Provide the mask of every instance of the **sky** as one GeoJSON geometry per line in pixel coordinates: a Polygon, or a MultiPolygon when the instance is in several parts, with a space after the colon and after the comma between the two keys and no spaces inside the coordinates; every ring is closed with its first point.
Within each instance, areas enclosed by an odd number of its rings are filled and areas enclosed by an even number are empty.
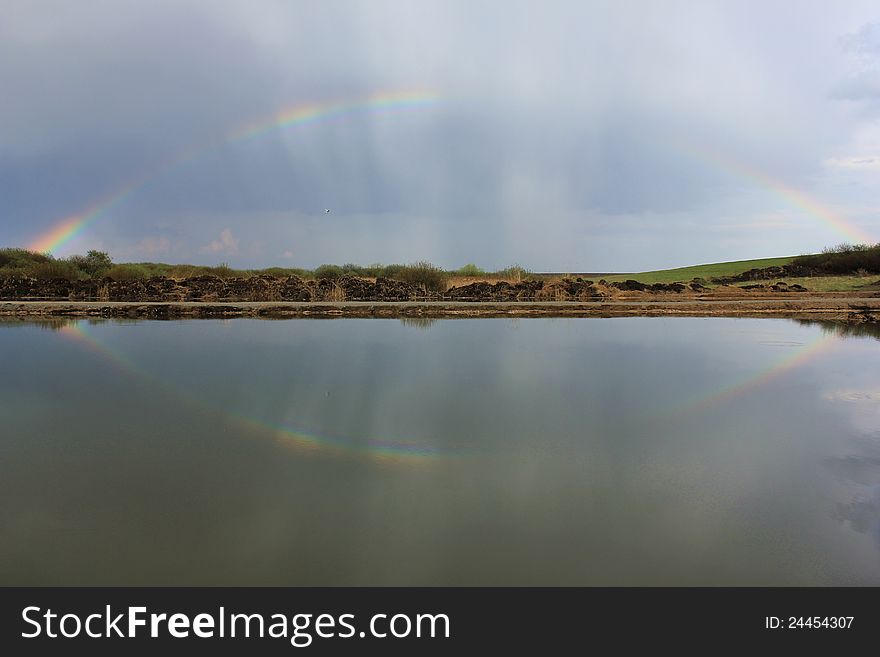
{"type": "Polygon", "coordinates": [[[118,261],[160,261],[250,267],[429,261],[450,269],[472,262],[490,270],[518,264],[534,271],[577,272],[640,271],[708,262],[808,253],[843,242],[880,242],[880,9],[875,2],[730,1],[454,0],[240,0],[0,0],[0,245],[37,248],[63,256],[99,248],[118,261]]]}

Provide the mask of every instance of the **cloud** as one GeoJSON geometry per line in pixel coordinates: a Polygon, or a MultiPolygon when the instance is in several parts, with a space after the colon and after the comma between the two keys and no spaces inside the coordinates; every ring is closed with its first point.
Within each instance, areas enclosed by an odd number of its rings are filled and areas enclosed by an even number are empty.
{"type": "Polygon", "coordinates": [[[863,25],[856,31],[846,35],[841,38],[841,44],[844,50],[873,58],[880,57],[880,21],[873,21],[863,25]]]}
{"type": "Polygon", "coordinates": [[[863,156],[844,156],[832,157],[825,160],[825,165],[832,168],[853,169],[880,169],[880,155],[870,156],[863,156]]]}
{"type": "Polygon", "coordinates": [[[839,83],[832,92],[832,97],[840,99],[856,101],[869,101],[880,99],[880,70],[869,70],[852,75],[839,83]]]}
{"type": "Polygon", "coordinates": [[[172,254],[181,250],[184,246],[181,242],[173,243],[169,236],[159,235],[157,236],[146,236],[135,242],[127,239],[120,242],[112,239],[105,247],[117,262],[121,258],[135,259],[139,260],[146,259],[152,260],[160,258],[166,258],[172,254]]]}
{"type": "Polygon", "coordinates": [[[148,5],[134,0],[89,0],[89,9],[75,9],[63,0],[33,3],[11,0],[11,6],[4,5],[4,19],[0,24],[0,86],[6,90],[0,111],[2,156],[51,154],[70,149],[81,152],[85,146],[117,159],[117,166],[144,163],[182,146],[199,141],[277,102],[270,72],[256,43],[230,25],[228,13],[213,10],[203,2],[156,0],[148,5]]]}
{"type": "Polygon", "coordinates": [[[0,243],[22,243],[123,190],[122,197],[65,248],[83,250],[100,243],[197,262],[222,252],[241,266],[269,266],[290,243],[305,266],[326,262],[435,260],[444,266],[522,264],[531,268],[642,269],[652,266],[822,248],[830,235],[806,221],[796,237],[759,219],[780,210],[773,196],[708,160],[682,156],[679,141],[761,169],[761,173],[836,206],[865,205],[873,192],[861,160],[880,152],[865,129],[880,107],[875,6],[866,2],[827,3],[791,19],[791,7],[770,3],[696,3],[680,0],[639,4],[562,0],[537,7],[534,2],[449,0],[294,3],[266,0],[256,3],[220,3],[207,0],[90,0],[88,12],[61,0],[7,0],[0,28],[0,218],[0,243]],[[397,89],[432,89],[442,98],[433,105],[340,112],[324,119],[263,131],[228,145],[222,136],[298,105],[353,99],[397,89]],[[735,249],[709,239],[714,225],[731,231],[739,222],[745,229],[735,249]],[[183,152],[201,155],[177,167],[162,166],[183,152]],[[171,245],[143,242],[145,236],[167,235],[171,245]],[[325,206],[334,209],[330,220],[319,216],[325,206]]]}
{"type": "Polygon", "coordinates": [[[231,255],[237,255],[239,252],[239,240],[233,237],[231,229],[226,228],[221,231],[219,238],[200,248],[201,253],[205,253],[231,255]]]}
{"type": "Polygon", "coordinates": [[[157,237],[145,237],[135,247],[137,251],[147,256],[152,256],[164,254],[168,254],[171,250],[171,242],[166,236],[159,236],[157,237]]]}
{"type": "Polygon", "coordinates": [[[844,51],[854,56],[857,68],[838,83],[832,91],[831,97],[865,103],[868,111],[875,114],[880,108],[880,20],[864,24],[858,31],[841,37],[841,44],[844,51]]]}

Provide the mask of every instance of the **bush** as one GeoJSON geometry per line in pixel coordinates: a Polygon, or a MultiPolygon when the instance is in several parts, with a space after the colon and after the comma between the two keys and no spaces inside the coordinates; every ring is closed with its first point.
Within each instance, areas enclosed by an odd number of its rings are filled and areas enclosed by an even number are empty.
{"type": "Polygon", "coordinates": [[[515,264],[504,269],[497,271],[496,274],[498,277],[516,281],[519,282],[531,275],[531,272],[523,267],[515,264]]]}
{"type": "Polygon", "coordinates": [[[26,269],[24,273],[28,276],[43,280],[56,279],[79,280],[85,277],[84,273],[80,271],[77,267],[68,261],[51,259],[47,261],[33,264],[26,269]]]}
{"type": "Polygon", "coordinates": [[[850,275],[862,270],[867,274],[880,273],[880,244],[872,246],[865,244],[842,244],[825,249],[819,254],[797,256],[792,262],[792,265],[806,267],[825,274],[850,275]]]}
{"type": "MultiPolygon", "coordinates": [[[[161,274],[177,280],[202,276],[216,276],[223,279],[238,277],[242,277],[246,278],[252,276],[254,272],[243,270],[238,270],[230,268],[227,264],[221,263],[220,265],[212,267],[208,266],[188,265],[176,265],[162,271],[161,274]]],[[[158,268],[153,264],[142,266],[152,275],[156,275],[158,268]]]]}
{"type": "Polygon", "coordinates": [[[334,280],[338,278],[343,274],[343,270],[340,266],[327,264],[323,264],[314,270],[314,274],[315,278],[321,278],[334,280]]]}
{"type": "Polygon", "coordinates": [[[341,270],[343,274],[347,275],[362,276],[366,276],[364,267],[351,263],[346,263],[341,266],[341,270]]]}
{"type": "Polygon", "coordinates": [[[457,276],[468,277],[472,277],[484,275],[487,273],[484,270],[476,266],[475,264],[470,263],[463,266],[454,272],[457,276]]]}
{"type": "Polygon", "coordinates": [[[875,247],[868,244],[856,244],[843,243],[830,247],[823,248],[822,255],[845,254],[868,251],[875,247]]]}
{"type": "Polygon", "coordinates": [[[226,279],[238,277],[249,277],[249,273],[244,271],[232,269],[227,263],[221,263],[214,267],[204,267],[202,276],[204,274],[216,276],[222,279],[226,279]]]}
{"type": "Polygon", "coordinates": [[[105,272],[106,276],[116,281],[141,280],[150,278],[150,272],[146,267],[135,264],[120,264],[113,266],[105,272]]]}
{"type": "Polygon", "coordinates": [[[447,275],[445,271],[428,262],[421,261],[413,264],[402,267],[395,277],[399,280],[413,284],[423,286],[426,291],[445,292],[447,285],[447,275]]]}
{"type": "Polygon", "coordinates": [[[12,270],[23,270],[35,264],[48,262],[54,259],[51,256],[31,251],[21,248],[4,248],[0,250],[0,268],[12,270]]]}
{"type": "Polygon", "coordinates": [[[394,279],[398,279],[400,274],[406,266],[399,264],[390,264],[380,268],[380,273],[376,275],[387,278],[394,279]]]}
{"type": "Polygon", "coordinates": [[[170,268],[166,274],[169,278],[178,279],[178,280],[197,276],[203,274],[202,268],[192,265],[175,265],[170,268]]]}
{"type": "Polygon", "coordinates": [[[105,252],[90,250],[85,256],[75,255],[68,258],[68,262],[82,272],[89,278],[98,278],[103,277],[112,266],[112,261],[109,255],[105,252]]]}
{"type": "Polygon", "coordinates": [[[361,275],[375,278],[383,276],[387,277],[384,272],[385,266],[379,263],[374,263],[361,268],[362,273],[361,275]]]}
{"type": "Polygon", "coordinates": [[[294,275],[300,278],[308,278],[312,277],[312,272],[299,268],[270,267],[265,269],[255,271],[254,274],[273,276],[279,278],[285,278],[294,275]]]}

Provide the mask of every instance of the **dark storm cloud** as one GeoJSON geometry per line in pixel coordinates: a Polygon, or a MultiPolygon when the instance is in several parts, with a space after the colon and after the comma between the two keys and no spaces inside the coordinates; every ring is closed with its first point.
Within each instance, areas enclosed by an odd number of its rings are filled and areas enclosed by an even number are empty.
{"type": "Polygon", "coordinates": [[[804,13],[796,3],[395,2],[157,1],[6,2],[0,27],[0,209],[3,242],[26,242],[67,214],[75,213],[194,145],[216,143],[231,130],[297,104],[358,98],[381,90],[426,89],[440,93],[441,103],[399,111],[359,112],[207,149],[194,161],[158,175],[65,247],[77,251],[97,244],[121,252],[167,252],[176,259],[209,261],[223,251],[237,264],[273,264],[286,252],[299,263],[433,258],[450,267],[471,259],[493,267],[516,261],[537,268],[632,269],[680,262],[702,252],[705,259],[805,251],[832,237],[807,219],[797,239],[768,218],[786,210],[707,160],[696,159],[681,145],[689,143],[766,170],[798,189],[815,186],[829,157],[867,154],[857,135],[864,116],[853,116],[839,99],[873,99],[872,69],[863,62],[877,51],[871,3],[852,2],[804,13]],[[317,216],[332,205],[332,220],[317,216]]]}
{"type": "Polygon", "coordinates": [[[275,100],[271,72],[252,43],[227,24],[209,13],[182,3],[98,2],[90,1],[82,3],[12,3],[0,30],[0,81],[11,93],[5,94],[0,114],[5,129],[2,140],[4,154],[29,153],[80,147],[117,145],[121,149],[135,145],[147,154],[210,134],[211,130],[269,106],[275,100]]]}

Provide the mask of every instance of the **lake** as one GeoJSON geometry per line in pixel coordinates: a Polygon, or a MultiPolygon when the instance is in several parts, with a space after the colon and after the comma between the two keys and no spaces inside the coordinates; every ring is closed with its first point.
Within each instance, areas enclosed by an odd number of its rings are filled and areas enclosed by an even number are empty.
{"type": "Polygon", "coordinates": [[[880,346],[876,332],[777,319],[620,318],[616,319],[292,320],[0,323],[0,585],[832,585],[880,584],[880,346]]]}

